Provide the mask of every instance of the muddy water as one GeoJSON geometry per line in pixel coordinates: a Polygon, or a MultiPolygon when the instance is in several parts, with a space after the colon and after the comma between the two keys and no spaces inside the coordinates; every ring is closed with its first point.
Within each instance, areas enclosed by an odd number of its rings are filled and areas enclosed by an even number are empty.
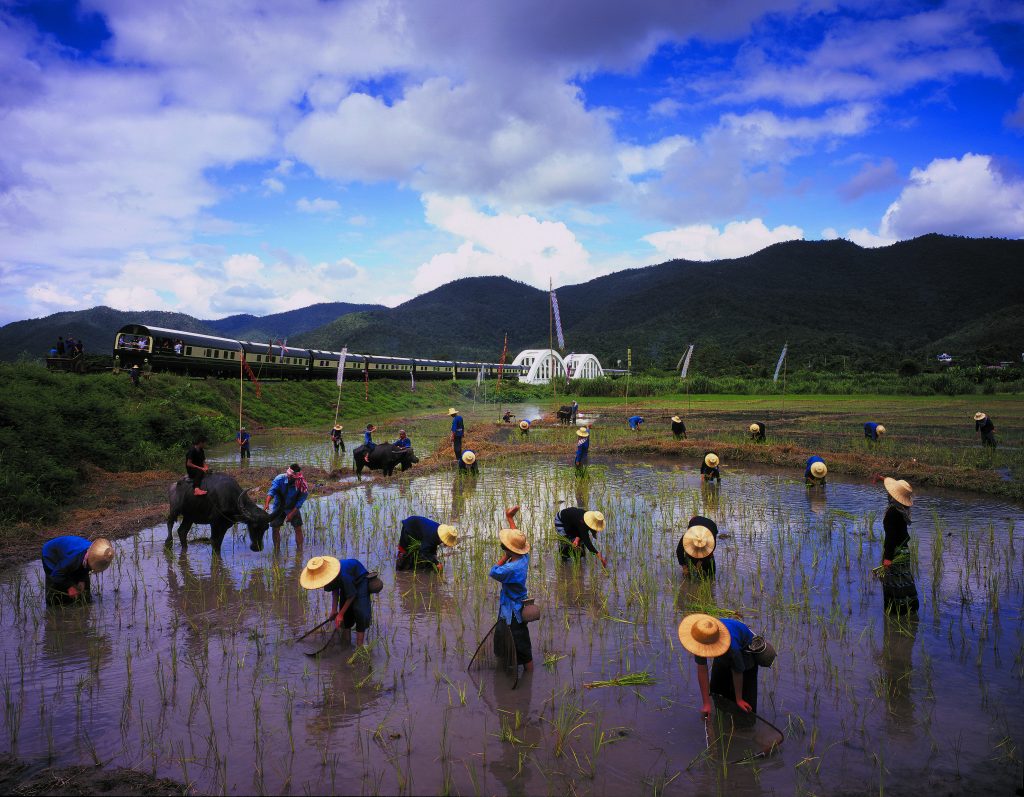
{"type": "Polygon", "coordinates": [[[96,581],[92,607],[44,611],[38,565],[7,572],[0,583],[5,749],[60,765],[101,761],[177,778],[207,792],[360,793],[614,794],[661,791],[670,794],[914,793],[939,788],[944,793],[1005,793],[1020,782],[1023,629],[1022,506],[949,492],[922,494],[914,507],[913,535],[922,608],[918,622],[900,624],[883,620],[880,587],[869,571],[880,559],[881,488],[835,479],[823,493],[810,493],[789,472],[729,468],[720,491],[702,492],[691,464],[599,462],[579,481],[570,468],[512,456],[470,479],[445,473],[373,483],[306,503],[306,550],[251,553],[242,529],[225,540],[223,561],[211,561],[209,545],[196,541],[185,555],[163,548],[164,528],[149,529],[120,544],[116,565],[96,581]],[[788,737],[774,756],[732,764],[758,748],[764,729],[736,730],[717,712],[708,753],[693,660],[679,646],[675,627],[687,609],[705,601],[736,610],[780,652],[773,669],[760,671],[759,712],[788,737]],[[544,614],[531,628],[537,670],[514,689],[501,671],[466,672],[466,664],[495,617],[498,587],[485,574],[498,553],[495,535],[505,504],[522,504],[522,525],[533,542],[529,586],[544,614]],[[353,648],[337,642],[316,660],[291,640],[324,617],[329,600],[297,586],[303,560],[319,552],[358,559],[381,572],[387,587],[375,600],[368,656],[352,658],[353,648]],[[394,572],[390,560],[400,518],[419,513],[457,523],[465,538],[439,577],[394,572]],[[566,504],[601,508],[609,525],[598,541],[610,564],[561,565],[555,555],[551,514],[566,504]],[[709,589],[683,582],[673,552],[682,527],[698,511],[719,521],[718,576],[709,589]],[[587,689],[585,683],[646,670],[655,684],[587,689]]]}

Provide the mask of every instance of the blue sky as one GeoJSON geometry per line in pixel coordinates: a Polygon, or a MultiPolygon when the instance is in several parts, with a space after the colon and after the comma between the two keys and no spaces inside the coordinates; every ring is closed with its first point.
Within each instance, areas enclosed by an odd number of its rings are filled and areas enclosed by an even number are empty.
{"type": "Polygon", "coordinates": [[[127,309],[171,309],[209,318],[241,312],[267,314],[326,300],[396,304],[458,277],[500,273],[542,287],[582,282],[605,273],[681,257],[703,260],[743,256],[780,240],[845,237],[863,246],[881,246],[929,232],[1018,238],[1024,233],[1024,4],[1000,2],[848,2],[781,0],[718,2],[482,0],[294,0],[290,2],[101,0],[0,2],[0,323],[101,304],[127,309]]]}

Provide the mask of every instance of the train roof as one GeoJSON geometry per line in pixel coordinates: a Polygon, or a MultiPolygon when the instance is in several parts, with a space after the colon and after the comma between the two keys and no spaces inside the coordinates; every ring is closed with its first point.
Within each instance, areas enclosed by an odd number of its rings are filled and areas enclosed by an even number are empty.
{"type": "Polygon", "coordinates": [[[180,340],[184,343],[194,345],[201,345],[236,351],[240,350],[239,341],[220,337],[141,324],[129,324],[120,328],[117,334],[125,333],[139,335],[146,335],[171,338],[173,340],[180,340]]]}

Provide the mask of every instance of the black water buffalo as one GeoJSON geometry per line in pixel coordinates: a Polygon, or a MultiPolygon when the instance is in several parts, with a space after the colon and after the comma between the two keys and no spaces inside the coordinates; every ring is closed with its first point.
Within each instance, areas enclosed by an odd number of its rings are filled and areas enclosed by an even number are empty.
{"type": "Polygon", "coordinates": [[[167,531],[166,546],[171,546],[173,524],[179,517],[183,519],[177,530],[182,549],[187,549],[187,534],[194,523],[209,524],[211,528],[211,540],[214,553],[219,555],[222,542],[227,530],[236,523],[246,523],[251,541],[250,550],[262,551],[264,535],[270,523],[270,515],[257,505],[232,477],[226,474],[212,473],[203,478],[203,487],[208,493],[203,496],[194,496],[192,481],[184,477],[169,488],[169,510],[167,518],[167,531]]]}
{"type": "Polygon", "coordinates": [[[402,471],[408,470],[414,464],[419,462],[412,449],[403,449],[395,448],[391,443],[381,443],[376,446],[369,456],[369,464],[364,460],[365,446],[360,446],[353,451],[354,465],[357,475],[361,475],[364,468],[372,470],[381,470],[385,476],[391,476],[395,468],[400,466],[402,471]]]}

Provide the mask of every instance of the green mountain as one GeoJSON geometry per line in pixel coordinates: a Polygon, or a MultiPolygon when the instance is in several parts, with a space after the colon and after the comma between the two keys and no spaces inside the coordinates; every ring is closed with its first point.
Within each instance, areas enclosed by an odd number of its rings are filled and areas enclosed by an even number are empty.
{"type": "Polygon", "coordinates": [[[260,317],[249,314],[232,315],[222,319],[202,321],[201,323],[218,335],[234,339],[259,341],[284,339],[323,326],[340,317],[350,313],[382,309],[386,309],[381,305],[332,302],[311,305],[303,308],[260,317]]]}

